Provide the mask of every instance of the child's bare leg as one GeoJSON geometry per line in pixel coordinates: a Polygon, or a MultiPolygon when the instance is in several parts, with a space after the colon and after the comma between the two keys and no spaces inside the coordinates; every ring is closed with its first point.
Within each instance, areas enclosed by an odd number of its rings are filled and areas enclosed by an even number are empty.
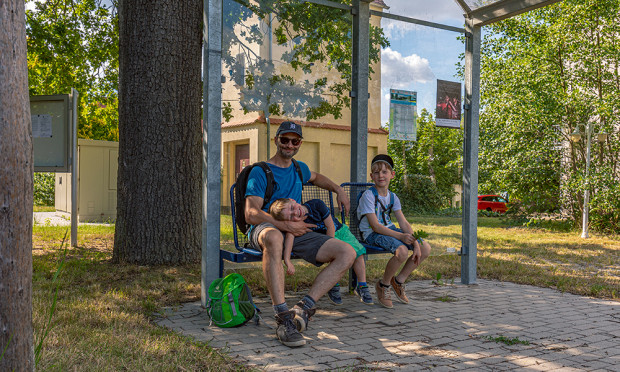
{"type": "Polygon", "coordinates": [[[396,281],[400,283],[404,283],[412,272],[418,267],[420,263],[426,259],[430,254],[431,249],[430,245],[427,241],[423,241],[421,247],[421,255],[417,263],[413,261],[413,257],[414,258],[413,254],[408,258],[405,264],[400,272],[396,277],[396,281]]]}
{"type": "Polygon", "coordinates": [[[406,261],[408,254],[408,250],[406,246],[402,245],[397,248],[395,253],[393,257],[389,260],[386,266],[383,277],[381,281],[385,285],[389,285],[392,277],[396,274],[402,263],[406,261]]]}
{"type": "Polygon", "coordinates": [[[360,282],[366,282],[366,273],[364,256],[362,255],[358,257],[357,257],[353,265],[353,269],[357,277],[357,281],[360,282]]]}

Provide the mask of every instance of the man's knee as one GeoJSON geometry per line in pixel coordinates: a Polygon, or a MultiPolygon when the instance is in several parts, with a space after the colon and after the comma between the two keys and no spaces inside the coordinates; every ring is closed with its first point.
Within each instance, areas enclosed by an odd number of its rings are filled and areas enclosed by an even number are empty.
{"type": "Polygon", "coordinates": [[[280,257],[282,256],[283,244],[283,235],[279,230],[270,228],[271,229],[265,229],[261,234],[259,238],[259,242],[263,251],[263,254],[272,255],[277,255],[280,257]]]}
{"type": "Polygon", "coordinates": [[[355,261],[357,257],[357,255],[354,249],[350,244],[346,243],[344,243],[344,248],[343,246],[342,252],[343,258],[347,264],[347,266],[351,267],[355,261]]]}
{"type": "Polygon", "coordinates": [[[317,261],[322,262],[337,262],[348,267],[351,267],[357,255],[355,251],[352,246],[347,243],[341,241],[333,238],[329,240],[322,246],[317,254],[317,261]]]}

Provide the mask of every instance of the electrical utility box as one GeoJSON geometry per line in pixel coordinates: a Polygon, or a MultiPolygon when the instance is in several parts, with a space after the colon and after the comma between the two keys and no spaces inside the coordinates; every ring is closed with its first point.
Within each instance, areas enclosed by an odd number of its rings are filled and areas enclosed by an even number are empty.
{"type": "MultiPolygon", "coordinates": [[[[79,222],[114,222],[116,218],[117,184],[118,158],[118,142],[78,139],[78,194],[77,192],[79,222]]],[[[71,213],[71,173],[56,173],[55,188],[55,207],[58,212],[71,213]]]]}

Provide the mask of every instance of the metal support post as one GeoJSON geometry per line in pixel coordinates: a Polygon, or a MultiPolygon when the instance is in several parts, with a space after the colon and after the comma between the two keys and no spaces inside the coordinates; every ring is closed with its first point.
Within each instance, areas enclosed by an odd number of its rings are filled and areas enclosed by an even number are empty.
{"type": "MultiPolygon", "coordinates": [[[[367,178],[367,153],[368,131],[368,91],[369,69],[369,40],[370,18],[370,0],[354,0],[352,10],[353,35],[352,46],[352,90],[350,94],[351,100],[351,149],[350,176],[351,182],[365,182],[367,178]]],[[[352,292],[356,282],[356,277],[352,269],[349,269],[349,292],[352,292]]]]}
{"type": "Polygon", "coordinates": [[[478,183],[478,156],[479,134],[479,109],[480,87],[480,58],[481,30],[480,26],[473,26],[472,19],[466,19],[466,28],[465,73],[465,97],[463,177],[463,208],[461,266],[461,284],[476,284],[477,251],[477,205],[478,183]]]}
{"type": "Polygon", "coordinates": [[[368,128],[368,91],[369,69],[369,42],[370,0],[354,0],[352,11],[353,32],[352,53],[352,90],[350,94],[351,98],[351,171],[350,176],[351,182],[365,182],[367,179],[367,150],[368,128]]]}
{"type": "Polygon", "coordinates": [[[71,199],[71,247],[77,247],[78,243],[78,235],[77,231],[79,218],[78,211],[78,182],[79,172],[78,168],[77,139],[77,120],[78,100],[79,92],[73,88],[71,90],[72,109],[71,142],[71,199]]]}
{"type": "Polygon", "coordinates": [[[203,38],[203,163],[202,182],[203,186],[202,251],[201,274],[201,301],[204,308],[208,299],[208,288],[212,281],[218,278],[220,274],[220,212],[221,192],[220,187],[221,169],[221,83],[222,29],[222,0],[204,0],[204,22],[205,28],[203,38]]]}

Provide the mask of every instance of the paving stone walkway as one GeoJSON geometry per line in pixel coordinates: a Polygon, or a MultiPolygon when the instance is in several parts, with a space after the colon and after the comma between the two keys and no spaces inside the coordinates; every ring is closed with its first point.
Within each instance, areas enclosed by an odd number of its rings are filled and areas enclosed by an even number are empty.
{"type": "MultiPolygon", "coordinates": [[[[275,337],[275,331],[265,324],[275,326],[272,307],[267,297],[256,298],[256,304],[262,311],[265,325],[247,324],[239,328],[223,329],[209,325],[209,320],[199,302],[165,309],[165,315],[156,323],[220,349],[247,365],[268,371],[309,371],[322,370],[355,371],[375,370],[386,371],[411,371],[429,369],[436,371],[470,370],[483,371],[523,370],[528,371],[620,371],[620,302],[604,300],[562,293],[554,290],[504,282],[478,280],[478,284],[437,286],[430,281],[407,282],[407,292],[411,302],[408,306],[395,302],[393,309],[364,305],[354,296],[344,295],[344,306],[336,306],[323,299],[318,303],[318,310],[304,335],[308,344],[299,348],[289,348],[280,344],[275,337]],[[517,341],[510,346],[503,341],[517,341]]],[[[292,305],[303,295],[287,292],[287,302],[292,305]]]]}

